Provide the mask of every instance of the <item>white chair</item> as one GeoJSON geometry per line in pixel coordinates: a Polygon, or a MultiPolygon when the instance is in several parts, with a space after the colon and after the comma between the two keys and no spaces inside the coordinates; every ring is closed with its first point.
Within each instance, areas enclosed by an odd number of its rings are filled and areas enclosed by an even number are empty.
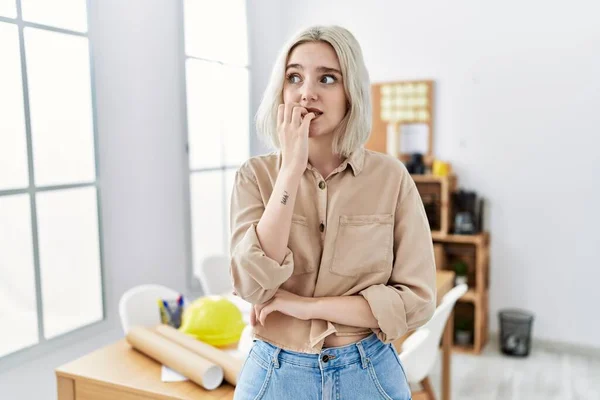
{"type": "Polygon", "coordinates": [[[201,284],[202,289],[205,295],[214,295],[223,296],[235,304],[241,311],[245,322],[249,324],[249,319],[251,308],[251,304],[237,296],[233,295],[234,290],[229,272],[230,266],[230,258],[223,255],[213,255],[204,259],[199,270],[197,272],[197,276],[201,284]]]}
{"type": "Polygon", "coordinates": [[[152,327],[161,323],[159,307],[157,301],[159,299],[176,299],[180,293],[165,286],[153,284],[146,284],[131,288],[122,295],[119,302],[119,312],[123,331],[126,335],[131,327],[136,326],[152,327]]]}
{"type": "Polygon", "coordinates": [[[230,265],[230,258],[224,255],[211,255],[213,256],[206,257],[201,264],[197,274],[199,280],[203,291],[205,295],[222,295],[232,293],[233,289],[229,273],[230,265]]]}
{"type": "Polygon", "coordinates": [[[436,309],[433,316],[426,324],[419,328],[403,342],[401,351],[399,356],[404,368],[409,383],[414,384],[420,384],[430,399],[434,400],[435,396],[431,387],[428,377],[434,365],[438,354],[440,342],[447,322],[457,300],[466,293],[468,288],[466,284],[462,284],[455,287],[451,290],[443,297],[442,301],[436,309]]]}
{"type": "Polygon", "coordinates": [[[237,349],[241,357],[245,359],[248,355],[253,345],[253,328],[249,323],[244,329],[240,338],[237,349]]]}

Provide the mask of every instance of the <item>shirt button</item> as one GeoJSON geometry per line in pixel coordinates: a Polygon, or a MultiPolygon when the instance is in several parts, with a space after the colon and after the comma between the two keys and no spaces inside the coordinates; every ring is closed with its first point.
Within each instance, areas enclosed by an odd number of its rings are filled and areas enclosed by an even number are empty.
{"type": "Polygon", "coordinates": [[[326,185],[324,181],[320,181],[322,182],[319,182],[319,188],[321,189],[325,189],[326,185]]]}
{"type": "Polygon", "coordinates": [[[320,232],[323,232],[325,227],[325,226],[322,222],[319,227],[320,232]]]}
{"type": "Polygon", "coordinates": [[[322,361],[326,363],[327,362],[329,361],[329,356],[327,355],[323,355],[322,357],[322,361]]]}

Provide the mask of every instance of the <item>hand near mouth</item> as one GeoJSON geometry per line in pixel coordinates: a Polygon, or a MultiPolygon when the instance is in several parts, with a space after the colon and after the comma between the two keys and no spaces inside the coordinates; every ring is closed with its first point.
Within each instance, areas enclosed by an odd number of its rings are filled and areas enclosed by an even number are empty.
{"type": "Polygon", "coordinates": [[[293,173],[302,174],[306,168],[308,163],[308,134],[311,121],[315,118],[317,113],[322,114],[320,110],[312,108],[307,109],[298,103],[279,104],[277,120],[277,128],[282,156],[282,168],[288,169],[293,173]]]}

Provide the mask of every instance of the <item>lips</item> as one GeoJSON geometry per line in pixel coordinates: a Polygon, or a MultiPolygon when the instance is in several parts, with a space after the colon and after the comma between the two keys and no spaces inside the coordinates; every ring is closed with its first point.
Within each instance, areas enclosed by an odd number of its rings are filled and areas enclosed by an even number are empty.
{"type": "Polygon", "coordinates": [[[309,113],[311,112],[315,114],[315,118],[318,117],[324,113],[319,109],[317,108],[307,108],[307,110],[309,113]]]}

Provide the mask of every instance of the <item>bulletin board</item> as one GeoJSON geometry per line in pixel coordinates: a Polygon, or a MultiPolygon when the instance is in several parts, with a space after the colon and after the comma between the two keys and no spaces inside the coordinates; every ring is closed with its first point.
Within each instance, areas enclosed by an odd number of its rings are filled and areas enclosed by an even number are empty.
{"type": "Polygon", "coordinates": [[[372,150],[391,154],[389,150],[390,145],[389,134],[397,134],[397,139],[391,142],[397,144],[397,157],[408,162],[411,153],[420,152],[424,155],[425,162],[430,165],[433,160],[434,114],[434,82],[430,80],[416,80],[414,81],[399,81],[375,83],[371,85],[373,113],[372,130],[371,135],[366,147],[372,150]]]}

